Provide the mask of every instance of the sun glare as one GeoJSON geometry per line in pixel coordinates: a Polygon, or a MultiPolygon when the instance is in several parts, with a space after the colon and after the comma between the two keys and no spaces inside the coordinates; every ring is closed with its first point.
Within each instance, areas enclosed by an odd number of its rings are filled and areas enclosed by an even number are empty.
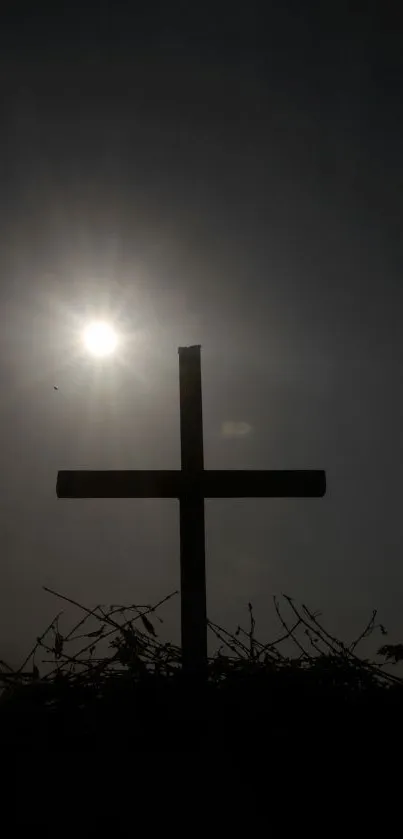
{"type": "Polygon", "coordinates": [[[113,328],[110,324],[103,322],[96,322],[88,325],[84,333],[84,342],[87,349],[92,355],[100,357],[106,356],[112,354],[116,347],[117,341],[117,337],[113,328]]]}

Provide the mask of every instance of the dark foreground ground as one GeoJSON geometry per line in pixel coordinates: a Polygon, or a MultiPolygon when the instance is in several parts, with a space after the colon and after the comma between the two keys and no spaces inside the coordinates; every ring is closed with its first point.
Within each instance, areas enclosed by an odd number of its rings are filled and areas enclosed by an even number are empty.
{"type": "Polygon", "coordinates": [[[309,688],[293,683],[283,687],[270,679],[250,676],[237,685],[208,685],[202,690],[166,680],[150,679],[144,684],[130,684],[129,680],[111,680],[104,688],[102,696],[90,696],[84,687],[80,697],[76,687],[71,692],[65,684],[26,686],[1,702],[0,717],[0,750],[99,750],[121,748],[134,750],[171,751],[260,751],[275,747],[289,747],[332,748],[344,745],[349,751],[366,743],[382,741],[397,744],[401,742],[403,689],[400,685],[389,687],[375,687],[366,691],[348,691],[338,686],[309,688]]]}

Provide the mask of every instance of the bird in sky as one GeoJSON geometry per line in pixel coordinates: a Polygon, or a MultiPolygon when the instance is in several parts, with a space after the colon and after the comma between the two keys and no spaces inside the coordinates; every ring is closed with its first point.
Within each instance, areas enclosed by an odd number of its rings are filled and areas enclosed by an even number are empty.
{"type": "Polygon", "coordinates": [[[60,388],[58,386],[54,385],[54,390],[58,390],[60,388]]]}

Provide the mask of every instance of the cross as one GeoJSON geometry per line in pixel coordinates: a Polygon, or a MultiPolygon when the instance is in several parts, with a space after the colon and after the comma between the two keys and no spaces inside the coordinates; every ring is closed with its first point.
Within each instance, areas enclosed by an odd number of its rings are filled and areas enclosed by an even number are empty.
{"type": "Polygon", "coordinates": [[[179,499],[180,513],[180,564],[182,665],[184,673],[196,678],[206,675],[207,663],[207,636],[204,498],[322,497],[326,490],[325,472],[320,470],[267,471],[263,470],[204,470],[201,371],[201,347],[197,346],[179,347],[181,470],[175,471],[152,470],[98,471],[87,470],[59,471],[57,481],[57,497],[62,498],[173,498],[179,499]]]}

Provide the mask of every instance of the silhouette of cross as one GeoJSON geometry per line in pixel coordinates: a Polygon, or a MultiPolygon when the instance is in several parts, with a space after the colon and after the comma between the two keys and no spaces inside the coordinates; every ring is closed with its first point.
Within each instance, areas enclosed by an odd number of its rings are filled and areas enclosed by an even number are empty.
{"type": "Polygon", "coordinates": [[[182,663],[184,672],[196,678],[205,675],[207,666],[207,638],[204,498],[279,497],[322,497],[326,490],[325,472],[321,470],[256,471],[252,470],[204,470],[202,411],[201,364],[200,345],[179,348],[181,460],[181,471],[161,471],[157,470],[93,471],[89,470],[59,471],[57,481],[57,497],[65,498],[178,498],[180,503],[180,559],[182,663]]]}

